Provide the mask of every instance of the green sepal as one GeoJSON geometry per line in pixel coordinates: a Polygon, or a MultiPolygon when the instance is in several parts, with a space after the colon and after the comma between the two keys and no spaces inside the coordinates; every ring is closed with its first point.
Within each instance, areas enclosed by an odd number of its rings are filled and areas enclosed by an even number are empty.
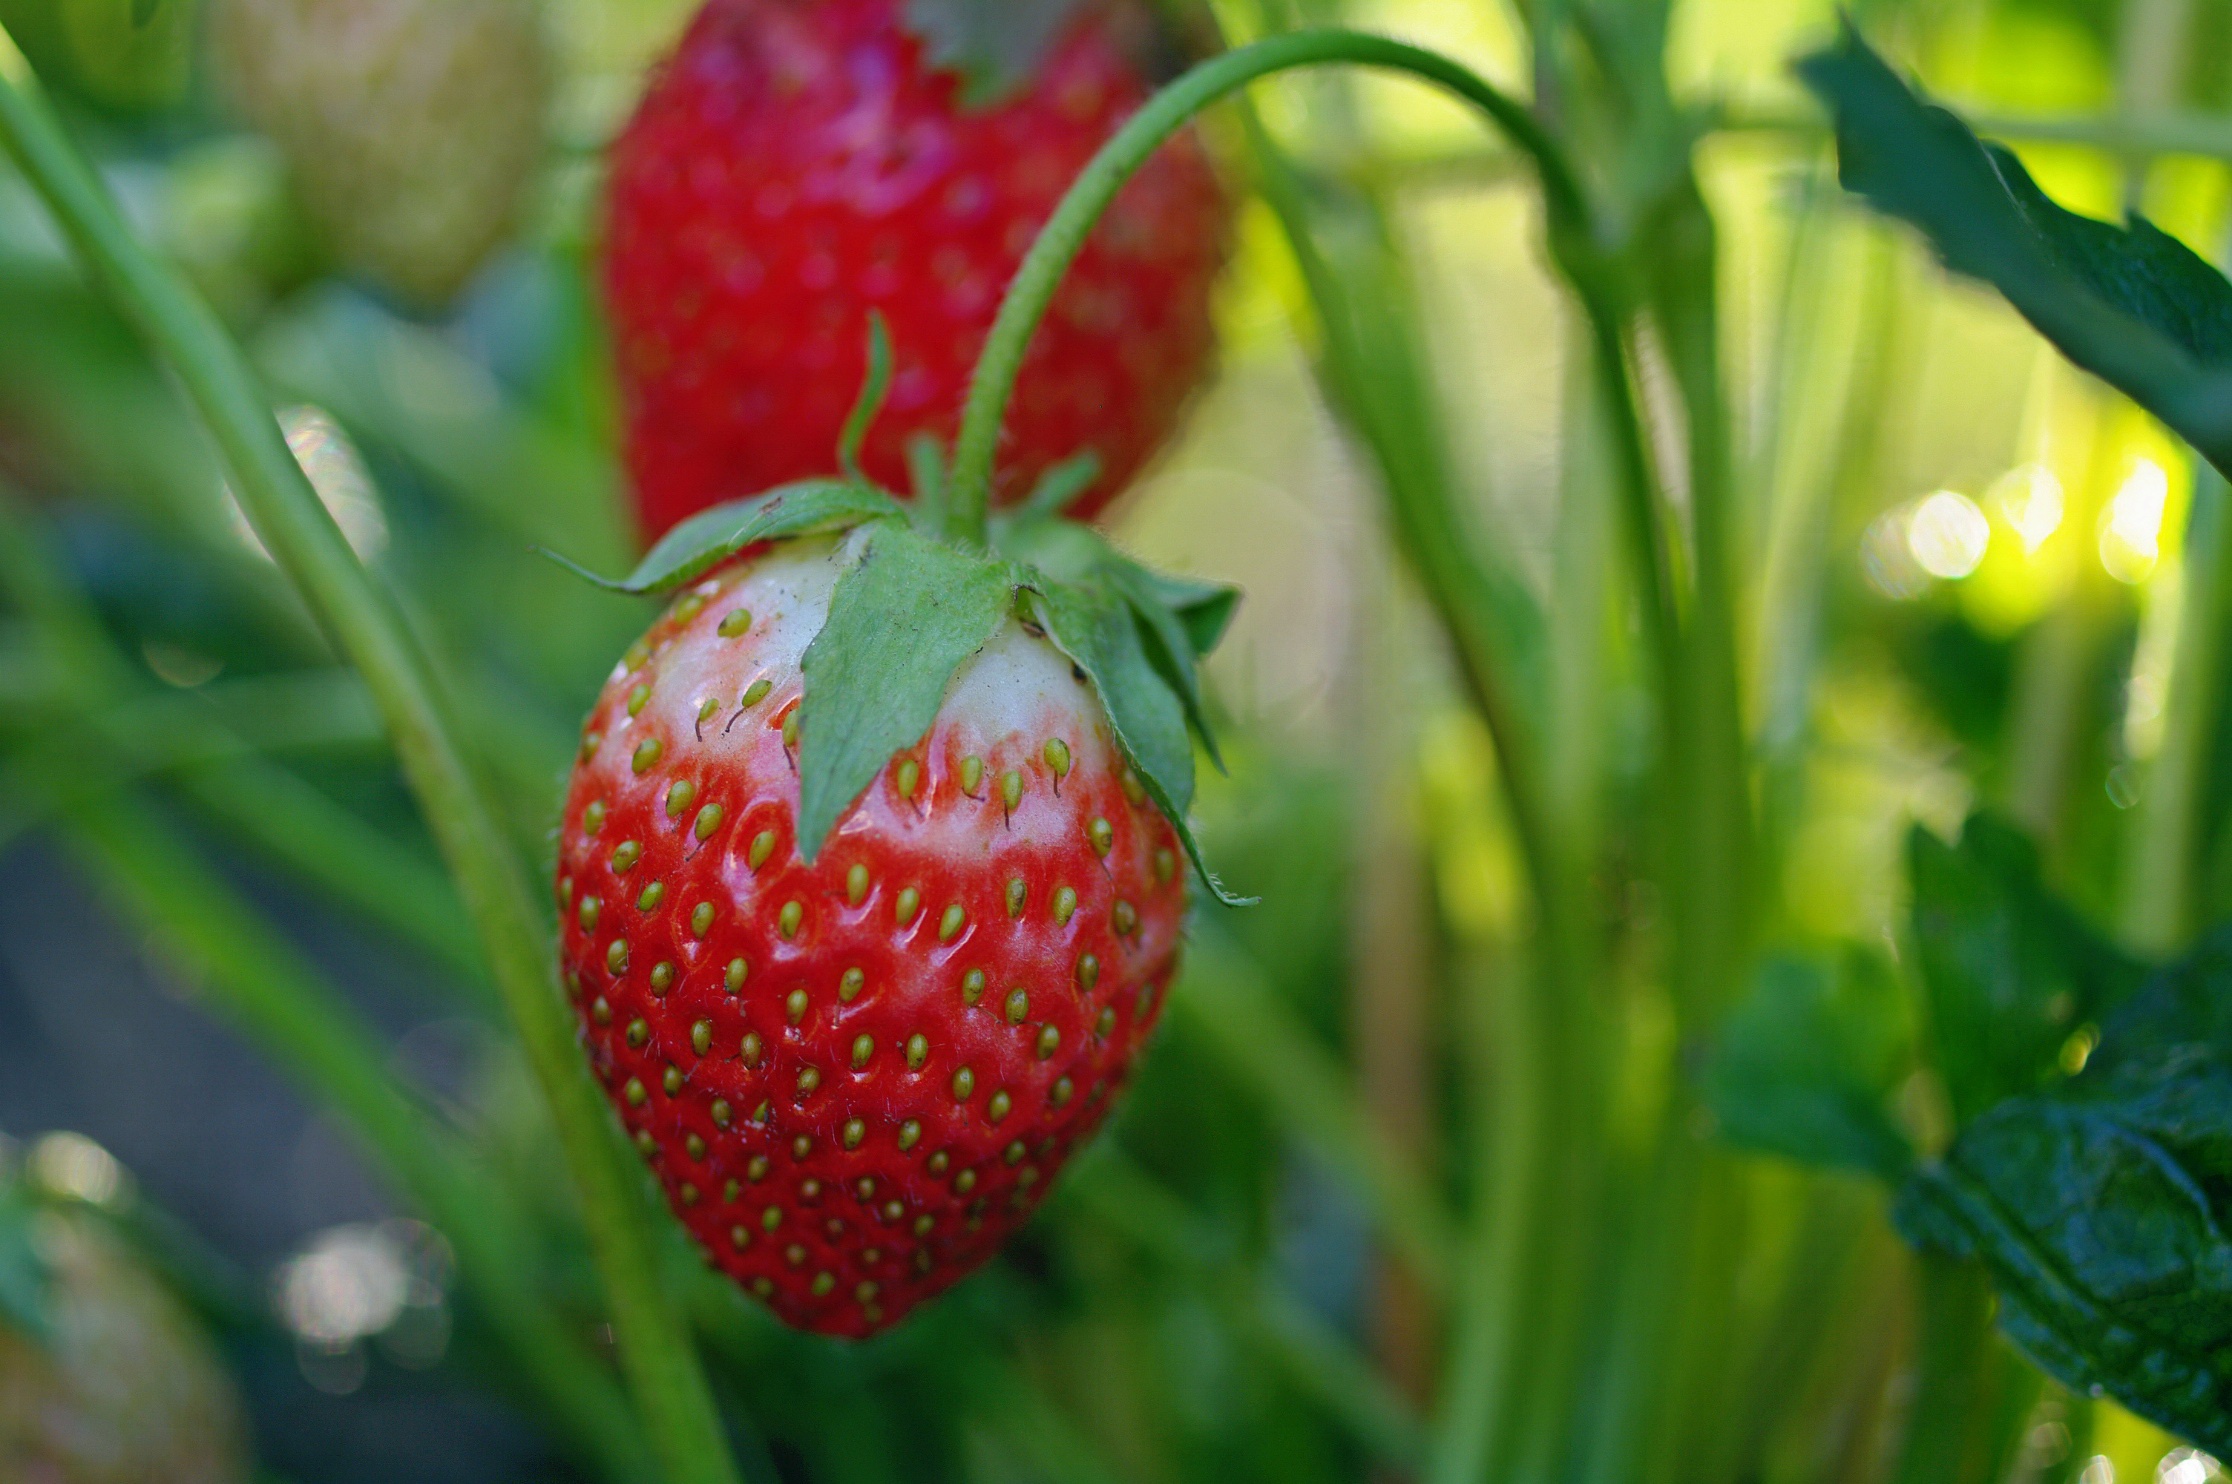
{"type": "Polygon", "coordinates": [[[1207,719],[1199,687],[1197,667],[1200,655],[1193,646],[1193,636],[1177,611],[1165,603],[1157,590],[1153,574],[1139,564],[1112,553],[1102,568],[1107,580],[1125,600],[1145,634],[1149,661],[1180,701],[1187,720],[1220,774],[1226,769],[1207,719]]]}
{"type": "Polygon", "coordinates": [[[1187,819],[1193,791],[1192,755],[1182,703],[1148,657],[1129,603],[1107,582],[1083,584],[1043,580],[1032,594],[1032,609],[1054,642],[1086,675],[1098,695],[1119,744],[1151,799],[1170,821],[1205,887],[1225,906],[1252,906],[1258,899],[1236,896],[1210,871],[1187,819]]]}
{"type": "Polygon", "coordinates": [[[0,1175],[0,1329],[27,1336],[43,1345],[52,1340],[51,1273],[33,1238],[33,1225],[39,1206],[22,1184],[0,1175]]]}
{"type": "Polygon", "coordinates": [[[577,574],[607,590],[634,594],[665,593],[685,584],[755,544],[772,539],[826,533],[876,520],[904,517],[904,508],[886,493],[862,481],[819,479],[789,484],[752,498],[717,506],[695,515],[669,531],[624,579],[608,579],[553,553],[545,553],[577,574]]]}
{"type": "Polygon", "coordinates": [[[1102,470],[1102,463],[1097,453],[1087,450],[1047,469],[1022,503],[1021,510],[1029,516],[1058,517],[1097,480],[1102,470]]]}
{"type": "Polygon", "coordinates": [[[1196,668],[1221,638],[1239,599],[1237,588],[1162,575],[1120,553],[1091,527],[1026,510],[994,522],[993,539],[996,548],[1045,572],[1052,580],[1105,584],[1127,601],[1144,630],[1147,656],[1182,705],[1187,720],[1220,773],[1225,768],[1203,706],[1196,668]]]}
{"type": "Polygon", "coordinates": [[[841,428],[837,449],[839,467],[845,479],[858,483],[866,482],[859,464],[859,456],[869,430],[881,410],[888,393],[893,369],[893,357],[887,325],[880,310],[871,309],[869,313],[865,372],[861,389],[841,428]]]}
{"type": "Polygon", "coordinates": [[[1011,610],[1018,576],[1011,564],[952,548],[897,521],[864,532],[859,556],[837,580],[825,624],[803,655],[804,692],[800,713],[798,850],[810,862],[830,830],[898,751],[927,734],[960,665],[985,645],[1011,610]]]}
{"type": "Polygon", "coordinates": [[[962,104],[973,109],[991,106],[1023,89],[1074,14],[1081,8],[1081,0],[907,0],[904,25],[921,43],[930,66],[960,74],[962,104]]]}
{"type": "Polygon", "coordinates": [[[1133,568],[1155,601],[1175,616],[1189,640],[1195,660],[1206,659],[1222,641],[1240,600],[1240,590],[1234,585],[1168,575],[1134,563],[1133,568]]]}

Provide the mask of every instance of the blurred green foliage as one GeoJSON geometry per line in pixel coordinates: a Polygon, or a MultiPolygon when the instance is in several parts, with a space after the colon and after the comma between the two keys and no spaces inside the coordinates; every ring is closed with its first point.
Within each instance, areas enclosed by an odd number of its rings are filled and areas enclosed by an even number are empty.
{"type": "MultiPolygon", "coordinates": [[[[670,1240],[664,1250],[754,1481],[1464,1478],[1723,1481],[2147,1479],[2172,1441],[2105,1402],[2048,1382],[1995,1332],[1983,1267],[1901,1247],[1869,1170],[1954,1204],[2038,1194],[2084,1160],[2037,1143],[2129,1114],[2087,1058],[2141,973],[2232,912],[2232,711],[2220,679],[2228,528],[2222,483],[2129,404],[2055,360],[2014,316],[1838,193],[1827,135],[1784,66],[1830,36],[1831,8],[1803,0],[1475,4],[1216,5],[1234,38],[1312,21],[1401,29],[1542,100],[1645,279],[1626,352],[1677,547],[1714,513],[1726,624],[1681,661],[1700,712],[1663,709],[1634,583],[1606,385],[1591,379],[1587,327],[1554,273],[1531,180],[1446,104],[1383,78],[1285,79],[1211,126],[1235,183],[1255,186],[1222,305],[1226,366],[1187,435],[1114,523],[1141,557],[1249,590],[1209,685],[1231,772],[1204,778],[1198,816],[1211,858],[1262,906],[1202,916],[1167,1031],[1115,1126],[998,1263],[894,1334],[852,1347],[788,1334],[670,1240]],[[1539,777],[1554,857],[1536,877],[1508,805],[1513,733],[1539,777]],[[1739,761],[1732,783],[1664,765],[1674,743],[1739,761]],[[1740,850],[1700,831],[1709,805],[1744,819],[1740,850]],[[1484,676],[1504,679],[1514,719],[1482,718],[1484,676]]],[[[0,840],[56,830],[174,957],[246,968],[207,1008],[251,1028],[279,990],[253,948],[295,933],[229,884],[242,864],[372,933],[410,971],[417,1018],[469,1017],[485,1034],[467,1093],[422,1116],[488,1185],[521,1276],[586,1356],[596,1288],[550,1132],[366,696],[252,539],[174,385],[75,274],[22,180],[0,171],[0,472],[16,527],[92,621],[57,649],[54,611],[14,580],[0,631],[0,840]],[[118,811],[161,821],[204,906],[166,920],[114,847],[118,811]],[[163,921],[248,925],[196,945],[163,921]]],[[[318,410],[296,444],[360,550],[436,656],[517,847],[540,865],[577,717],[647,611],[529,554],[536,544],[610,571],[631,558],[590,276],[596,151],[683,7],[551,0],[558,104],[528,223],[455,305],[432,311],[335,275],[274,153],[220,114],[191,76],[190,9],[170,0],[5,0],[0,19],[60,99],[141,233],[183,267],[242,339],[277,408],[318,410]]],[[[1997,122],[2049,196],[2095,214],[2129,201],[2212,261],[2226,231],[2230,11],[2212,0],[1878,0],[1855,15],[1936,93],[1997,122]]],[[[501,1340],[505,1298],[466,1287],[442,1384],[503,1397],[557,1439],[569,1431],[501,1340]]],[[[247,1343],[285,1343],[274,1312],[199,1291],[208,1318],[247,1343]]],[[[2026,1289],[2012,1333],[2034,1353],[2069,1311],[2026,1289]]],[[[1979,1259],[2022,1247],[2023,1230],[1967,1228],[1937,1245],[1979,1259]]],[[[299,1060],[347,1053],[348,1020],[283,1049],[299,1060]]],[[[2221,1349],[2213,1307],[2156,1350],[2221,1349]]],[[[2172,1151],[2223,1178],[2214,1123],[2172,1151]]],[[[396,1188],[433,1222],[444,1168],[396,1188]]],[[[287,992],[336,997],[311,968],[287,992]]]]}

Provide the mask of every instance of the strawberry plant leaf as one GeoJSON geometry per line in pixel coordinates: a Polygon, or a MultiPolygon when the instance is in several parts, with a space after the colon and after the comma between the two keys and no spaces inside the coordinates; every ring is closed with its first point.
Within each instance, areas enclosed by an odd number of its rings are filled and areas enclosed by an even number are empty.
{"type": "Polygon", "coordinates": [[[963,662],[985,644],[1012,608],[1016,577],[1011,565],[948,547],[897,521],[879,524],[867,535],[858,559],[837,579],[825,624],[803,655],[804,689],[800,712],[798,849],[811,862],[828,831],[897,752],[922,737],[934,722],[951,678],[963,662]]]}
{"type": "Polygon", "coordinates": [[[637,594],[668,593],[761,541],[833,531],[872,520],[902,517],[905,509],[882,491],[864,483],[842,480],[811,480],[783,486],[756,497],[714,507],[682,522],[661,539],[625,579],[607,579],[553,553],[546,553],[577,574],[607,590],[637,594]]]}
{"type": "Polygon", "coordinates": [[[908,0],[905,13],[907,28],[917,36],[932,67],[958,73],[962,79],[961,100],[968,107],[991,106],[1023,88],[1081,4],[1081,0],[908,0]]]}
{"type": "Polygon", "coordinates": [[[1912,1029],[1907,1003],[1890,965],[1877,955],[1851,950],[1837,960],[1783,957],[1762,965],[1749,995],[1726,1017],[1704,1079],[1704,1094],[1725,1140],[1742,1147],[1818,1165],[1862,1170],[1896,1181],[1912,1166],[1912,1146],[1887,1111],[1888,1098],[1912,1062],[1912,1029]]]}
{"type": "Polygon", "coordinates": [[[2078,1075],[2049,1089],[2004,1100],[1966,1126],[1940,1163],[1916,1172],[1902,1192],[1895,1218],[1910,1242],[1986,1263],[1995,1278],[2001,1326],[2041,1367],[2079,1393],[2106,1391],[2127,1407],[2217,1453],[2232,1447],[2232,1242],[2223,1219],[2232,1190],[2232,952],[2232,936],[2222,931],[2189,960],[2159,976],[2104,1024],[2099,1050],[2078,1075]]]}
{"type": "Polygon", "coordinates": [[[37,1208],[18,1184],[0,1179],[0,1330],[12,1331],[43,1343],[51,1338],[50,1273],[33,1240],[32,1227],[37,1208]]]}
{"type": "Polygon", "coordinates": [[[1984,145],[1958,118],[1919,99],[1846,23],[1837,44],[1798,63],[1798,73],[1834,114],[1841,181],[1879,209],[1919,228],[1951,270],[1990,283],[2071,361],[2132,397],[2185,438],[2220,471],[2232,471],[2232,284],[2188,249],[2138,216],[2125,229],[2068,212],[2045,197],[2009,151],[1984,145]]]}
{"type": "Polygon", "coordinates": [[[2060,1075],[2060,1055],[2070,1036],[2130,993],[2143,969],[2100,938],[2041,884],[2035,848],[2018,831],[1981,814],[1968,822],[1958,845],[1948,846],[1918,826],[1909,839],[1913,937],[1929,1015],[1933,1055],[1951,1096],[1956,1122],[1966,1123],[2006,1097],[2035,1090],[2060,1075]]]}
{"type": "Polygon", "coordinates": [[[1118,741],[1150,797],[1171,822],[1206,888],[1227,906],[1252,905],[1255,899],[1235,896],[1209,869],[1187,819],[1193,791],[1193,759],[1182,703],[1147,657],[1139,626],[1126,600],[1105,583],[1079,584],[1042,580],[1035,589],[1035,609],[1054,642],[1083,670],[1099,696],[1118,741]]]}

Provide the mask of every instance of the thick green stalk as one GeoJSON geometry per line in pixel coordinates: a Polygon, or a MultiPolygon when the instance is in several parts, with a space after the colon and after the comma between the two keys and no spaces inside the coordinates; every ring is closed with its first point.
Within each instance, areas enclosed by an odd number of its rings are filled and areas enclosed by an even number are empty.
{"type": "Polygon", "coordinates": [[[1343,63],[1406,72],[1436,84],[1476,106],[1534,162],[1554,216],[1579,220],[1582,205],[1578,186],[1557,148],[1526,110],[1466,68],[1440,55],[1383,37],[1342,30],[1312,30],[1270,38],[1200,63],[1152,97],[1102,148],[1070,187],[1016,272],[977,363],[957,434],[948,514],[950,534],[981,546],[999,433],[1027,345],[1072,260],[1115,195],[1156,148],[1208,105],[1264,76],[1296,68],[1343,63]]]}
{"type": "Polygon", "coordinates": [[[2198,881],[2214,728],[2221,711],[2228,621],[2232,614],[2226,591],[2232,572],[2232,496],[2223,477],[2196,458],[2192,507],[2183,555],[2181,606],[2160,745],[2147,778],[2133,832],[2132,856],[2125,873],[2123,928],[2130,945],[2152,955],[2179,951],[2202,920],[2198,881]]]}
{"type": "Polygon", "coordinates": [[[265,546],[293,581],[337,648],[358,668],[375,698],[412,788],[464,897],[500,990],[543,1091],[582,1202],[625,1371],[662,1465],[678,1484],[729,1484],[735,1477],[712,1397],[686,1327],[659,1287],[643,1179],[622,1148],[576,1046],[554,980],[546,933],[526,879],[460,749],[432,673],[391,600],[360,565],[288,448],[239,350],[206,305],[134,238],[107,192],[63,132],[10,43],[0,47],[0,139],[46,204],[88,275],[169,364],[213,436],[238,498],[265,546]]]}

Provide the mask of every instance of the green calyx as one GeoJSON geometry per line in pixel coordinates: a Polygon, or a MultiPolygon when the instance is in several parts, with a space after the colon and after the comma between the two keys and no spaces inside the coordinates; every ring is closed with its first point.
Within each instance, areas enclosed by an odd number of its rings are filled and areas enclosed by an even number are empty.
{"type": "Polygon", "coordinates": [[[1060,493],[1081,488],[1095,467],[1088,456],[1047,476],[1056,494],[989,523],[987,549],[961,545],[943,534],[936,511],[908,506],[859,477],[802,482],[704,512],[668,533],[625,579],[582,575],[610,590],[641,594],[669,593],[756,546],[779,539],[848,533],[826,623],[804,653],[798,756],[801,792],[797,834],[801,855],[811,861],[828,832],[897,753],[920,740],[933,724],[954,674],[1012,617],[1043,631],[1091,684],[1123,754],[1154,804],[1169,818],[1208,890],[1227,905],[1245,905],[1208,868],[1185,817],[1193,798],[1195,738],[1221,768],[1197,681],[1198,665],[1222,637],[1239,598],[1233,587],[1161,575],[1123,555],[1091,528],[1059,519],[1060,493]]]}

